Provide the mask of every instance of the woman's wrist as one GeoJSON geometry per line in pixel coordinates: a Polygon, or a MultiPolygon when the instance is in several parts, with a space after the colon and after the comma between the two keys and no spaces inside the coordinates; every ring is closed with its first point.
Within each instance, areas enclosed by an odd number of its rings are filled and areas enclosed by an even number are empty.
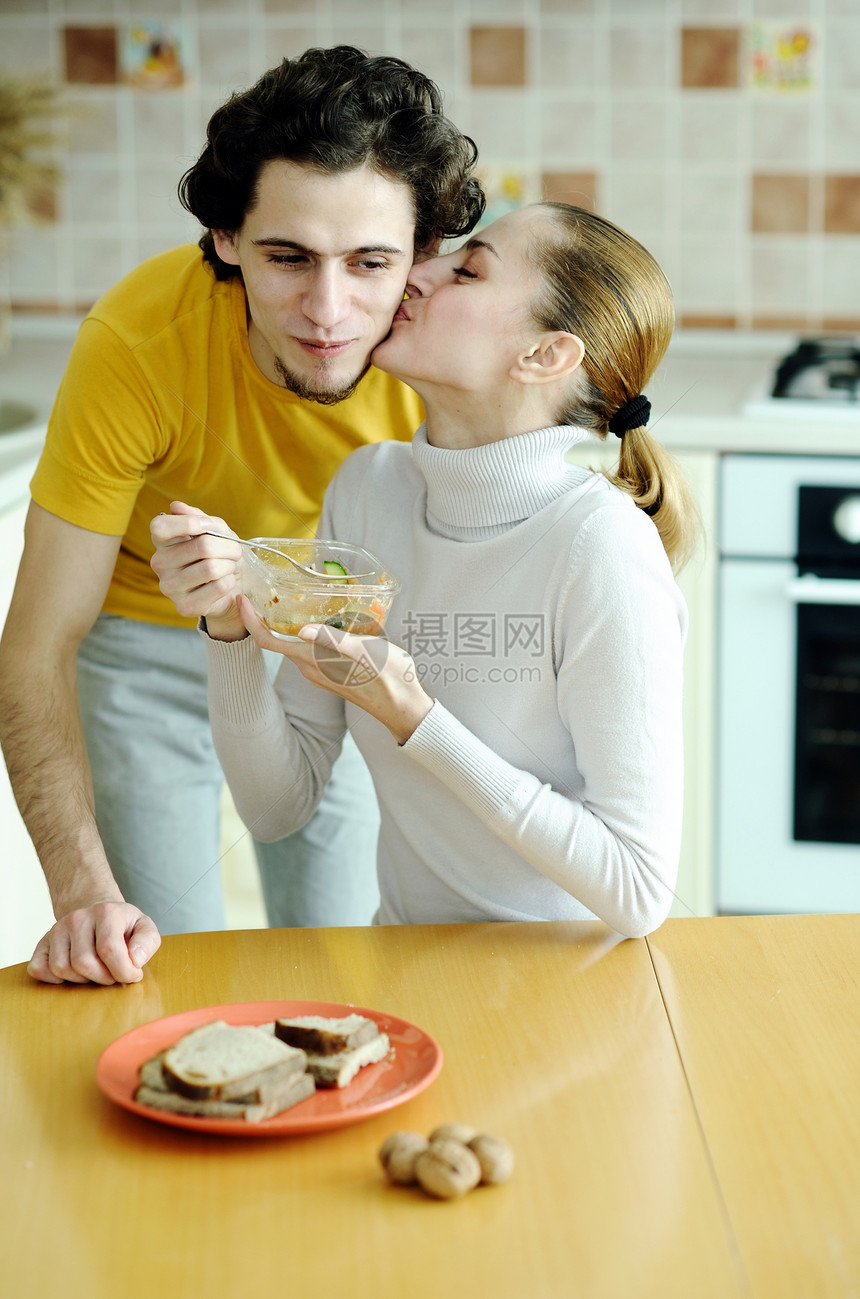
{"type": "Polygon", "coordinates": [[[245,639],[250,634],[238,618],[226,617],[220,617],[209,615],[200,617],[199,628],[211,639],[226,642],[233,642],[245,639]]]}

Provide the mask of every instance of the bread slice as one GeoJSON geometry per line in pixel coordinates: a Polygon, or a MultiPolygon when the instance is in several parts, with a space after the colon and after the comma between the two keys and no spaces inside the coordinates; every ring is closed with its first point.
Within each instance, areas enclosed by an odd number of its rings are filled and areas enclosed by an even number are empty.
{"type": "Polygon", "coordinates": [[[218,1019],[186,1034],[162,1054],[161,1067],[168,1089],[192,1100],[233,1100],[254,1094],[264,1103],[279,1082],[290,1075],[305,1071],[306,1055],[255,1026],[231,1026],[218,1019]]]}
{"type": "Polygon", "coordinates": [[[221,1119],[237,1119],[253,1123],[262,1121],[290,1108],[314,1093],[316,1086],[311,1075],[305,1072],[294,1072],[283,1080],[279,1088],[273,1089],[263,1103],[246,1098],[231,1101],[217,1100],[192,1099],[167,1089],[142,1083],[135,1093],[135,1099],[138,1103],[169,1112],[221,1119]]]}
{"type": "Polygon", "coordinates": [[[355,1014],[342,1018],[330,1018],[315,1016],[304,1016],[293,1018],[280,1018],[275,1021],[275,1035],[283,1042],[318,1056],[336,1055],[374,1039],[380,1030],[372,1019],[355,1014]]]}
{"type": "Polygon", "coordinates": [[[390,1043],[387,1034],[377,1032],[375,1037],[355,1047],[337,1054],[307,1054],[307,1070],[313,1077],[317,1086],[324,1088],[344,1087],[348,1085],[363,1066],[381,1061],[389,1053],[390,1043]]]}

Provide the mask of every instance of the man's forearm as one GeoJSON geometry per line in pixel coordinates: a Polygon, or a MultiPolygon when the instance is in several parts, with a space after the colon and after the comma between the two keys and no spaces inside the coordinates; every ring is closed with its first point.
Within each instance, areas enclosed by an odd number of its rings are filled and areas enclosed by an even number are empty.
{"type": "Polygon", "coordinates": [[[12,788],[22,816],[42,864],[56,917],[101,900],[123,900],[109,867],[96,823],[90,770],[78,708],[74,665],[38,676],[5,663],[0,678],[0,738],[12,788]]]}

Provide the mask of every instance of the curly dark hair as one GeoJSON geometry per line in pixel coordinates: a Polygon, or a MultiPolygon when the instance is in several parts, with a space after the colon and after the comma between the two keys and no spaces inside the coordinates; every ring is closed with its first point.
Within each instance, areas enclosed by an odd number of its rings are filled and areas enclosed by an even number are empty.
{"type": "Polygon", "coordinates": [[[433,81],[400,59],[388,56],[371,57],[357,48],[342,45],[326,49],[311,49],[265,73],[251,89],[233,95],[209,120],[206,144],[197,162],[181,177],[178,193],[183,206],[207,228],[199,244],[219,280],[240,273],[240,268],[223,262],[215,250],[212,231],[237,232],[257,201],[259,176],[266,163],[278,159],[309,165],[333,175],[367,165],[387,178],[410,186],[416,214],[415,249],[430,250],[438,239],[459,236],[471,231],[484,212],[485,198],[473,171],[477,158],[477,147],[443,115],[441,93],[433,81]]]}

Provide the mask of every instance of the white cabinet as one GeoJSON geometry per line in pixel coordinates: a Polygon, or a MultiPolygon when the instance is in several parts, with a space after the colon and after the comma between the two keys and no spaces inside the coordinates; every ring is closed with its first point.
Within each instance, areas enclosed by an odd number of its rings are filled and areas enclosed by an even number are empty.
{"type": "MultiPolygon", "coordinates": [[[[685,655],[684,703],[685,769],[684,825],[676,899],[669,914],[680,917],[714,915],[714,738],[717,535],[718,454],[714,451],[677,451],[672,452],[681,466],[697,502],[702,518],[704,537],[696,553],[680,575],[679,584],[688,605],[690,620],[685,655]]],[[[616,469],[619,449],[611,441],[605,445],[586,444],[574,447],[568,456],[573,462],[597,469],[616,469]]]]}
{"type": "MultiPolygon", "coordinates": [[[[4,765],[0,763],[0,967],[29,960],[36,943],[54,922],[48,891],[36,853],[17,808],[4,765]]],[[[29,500],[27,496],[0,514],[0,625],[5,622],[23,545],[23,526],[29,500]]]]}

